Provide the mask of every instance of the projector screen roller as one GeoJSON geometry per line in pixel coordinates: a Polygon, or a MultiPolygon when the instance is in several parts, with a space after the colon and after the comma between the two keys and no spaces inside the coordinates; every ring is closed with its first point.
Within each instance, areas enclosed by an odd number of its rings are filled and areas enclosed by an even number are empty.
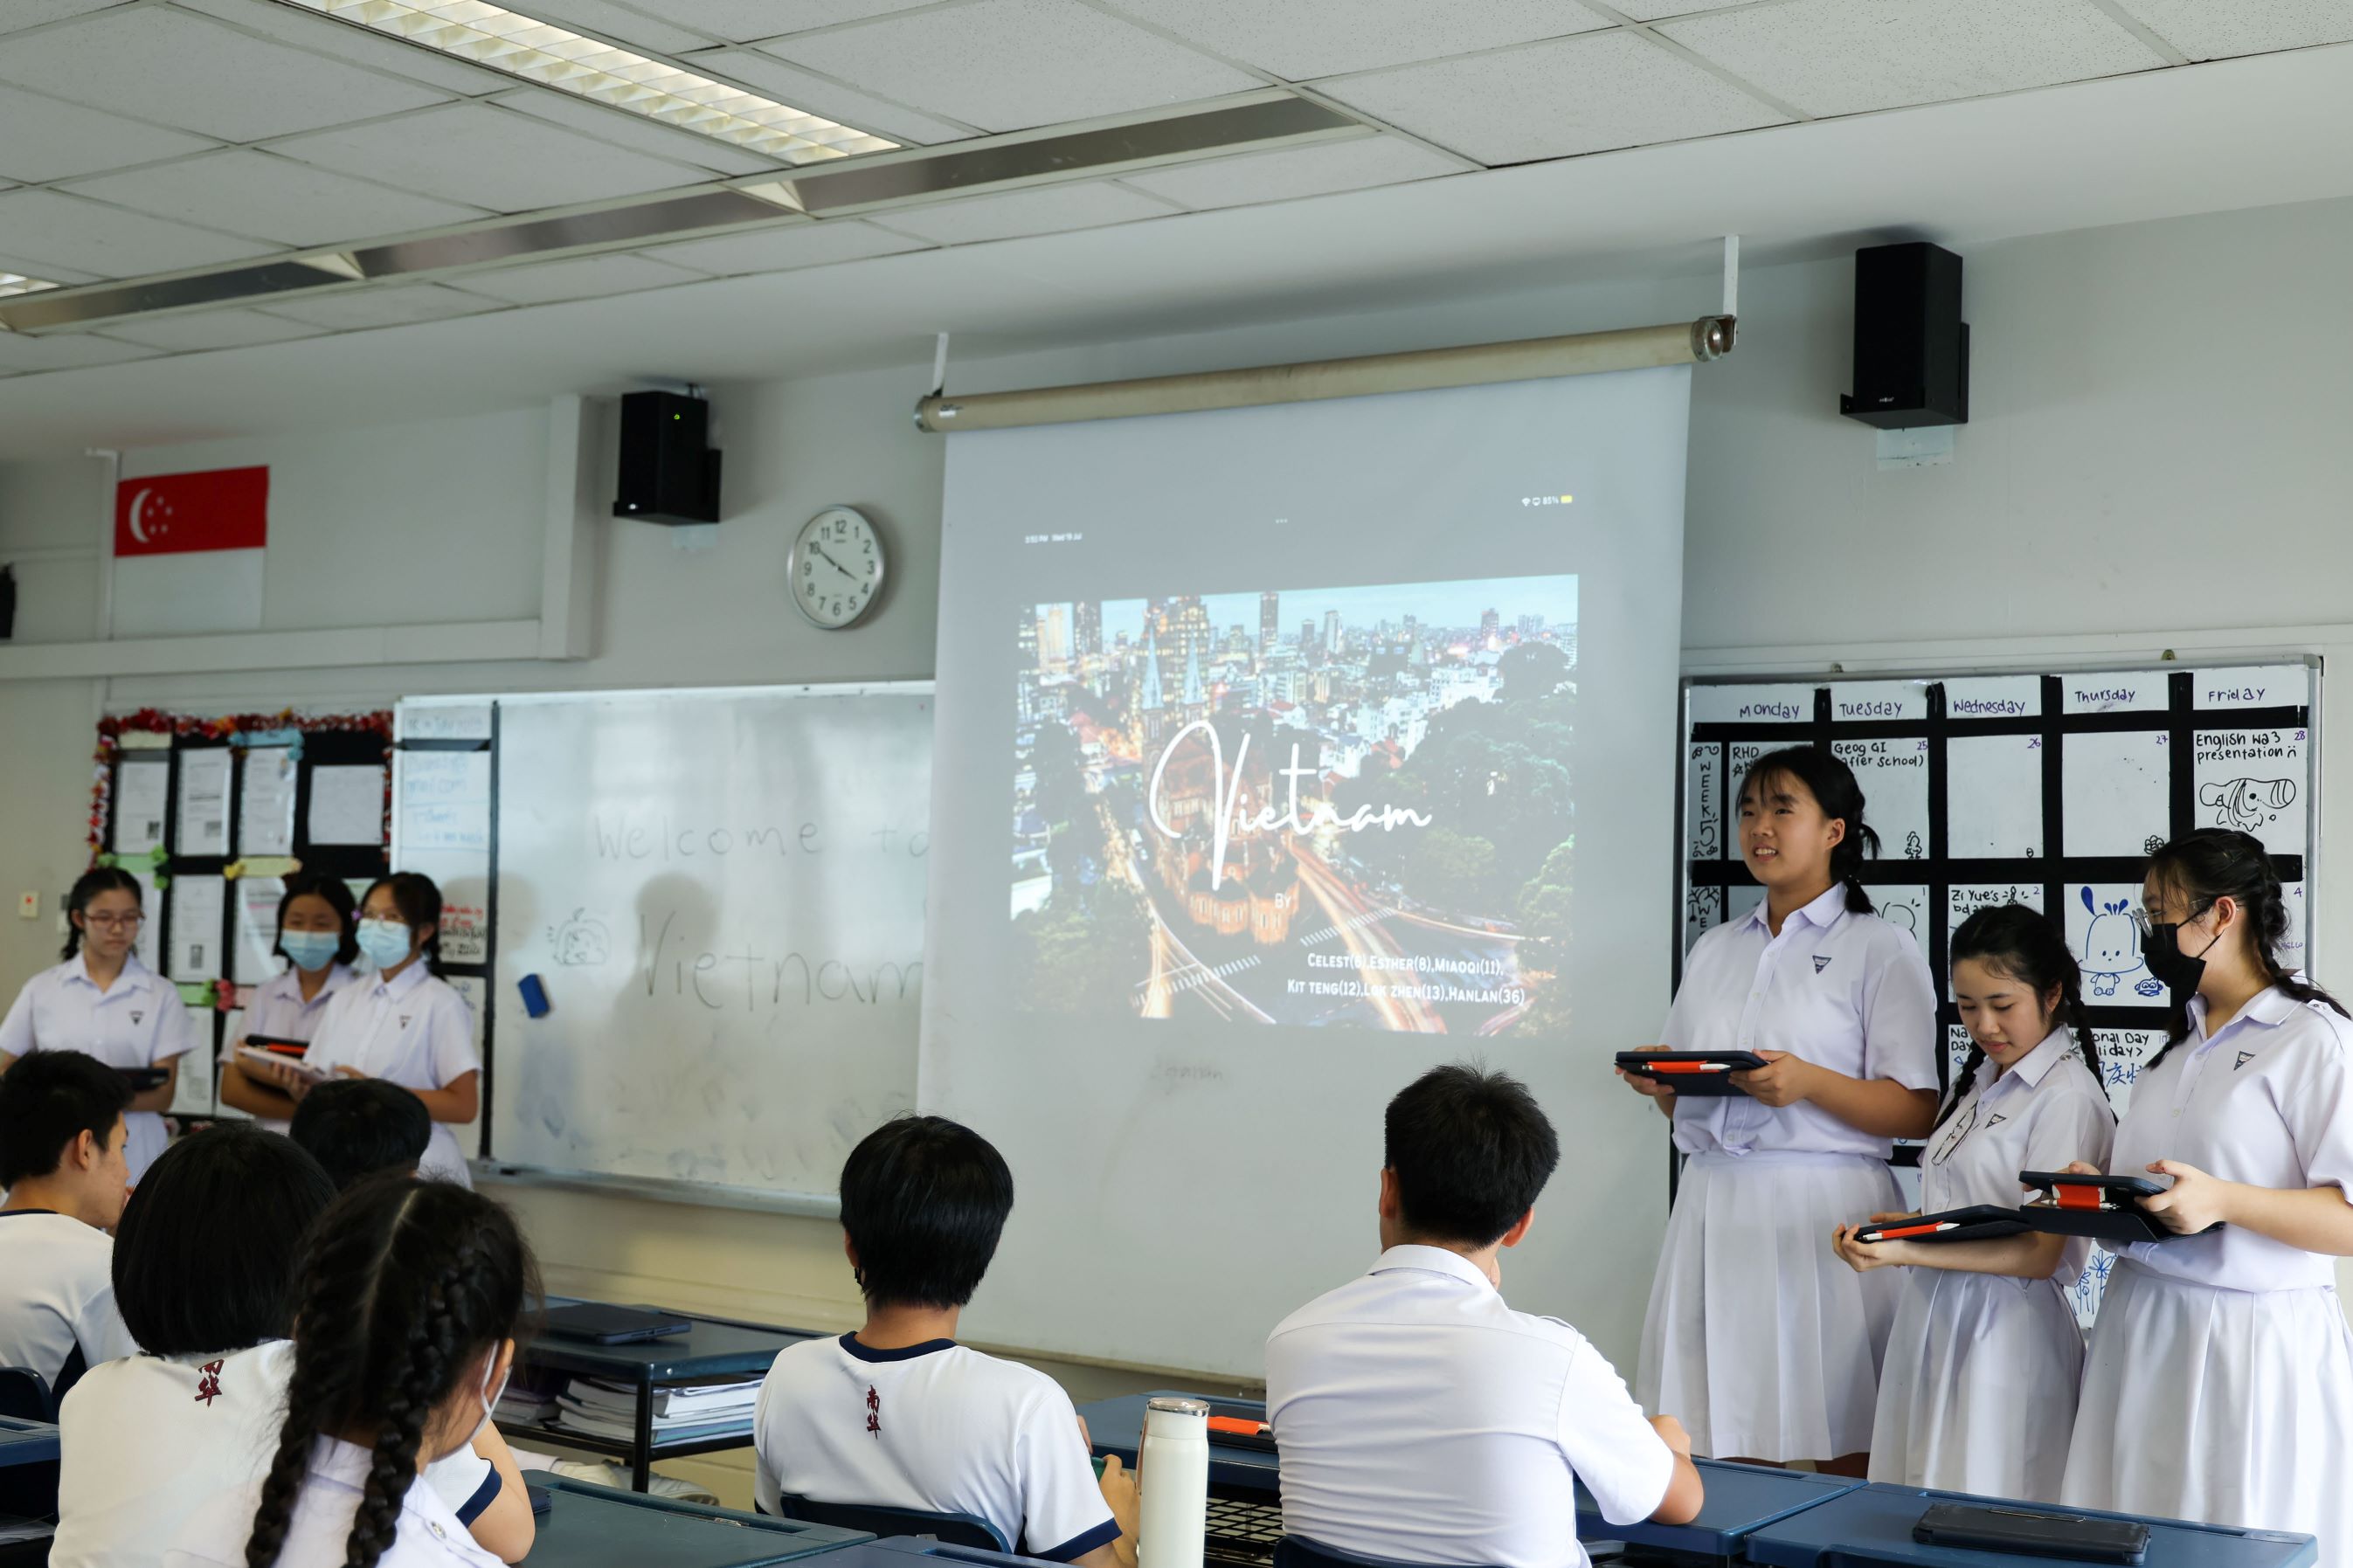
{"type": "Polygon", "coordinates": [[[1660,936],[1672,924],[1672,809],[1687,369],[949,437],[921,1104],[976,1126],[1013,1163],[1019,1195],[999,1257],[966,1321],[976,1339],[1139,1364],[1255,1378],[1263,1335],[1290,1310],[1361,1269],[1379,1250],[1373,1207],[1386,1099],[1430,1065],[1472,1058],[1526,1079],[1560,1129],[1565,1156],[1506,1288],[1517,1306],[1572,1318],[1628,1368],[1659,1234],[1665,1125],[1610,1075],[1609,1053],[1653,1040],[1668,997],[1660,936]]]}

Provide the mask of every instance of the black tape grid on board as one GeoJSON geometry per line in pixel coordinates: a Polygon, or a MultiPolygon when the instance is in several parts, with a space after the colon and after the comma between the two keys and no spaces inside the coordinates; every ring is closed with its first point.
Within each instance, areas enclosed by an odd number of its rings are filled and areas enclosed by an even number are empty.
{"type": "MultiPolygon", "coordinates": [[[[2195,777],[2196,737],[2200,731],[2279,729],[2309,732],[2309,706],[2198,710],[2193,671],[2168,674],[2168,708],[2163,712],[2064,714],[2065,677],[2042,675],[2039,715],[1953,719],[1947,710],[1945,681],[1927,684],[1926,720],[1835,721],[1829,685],[1816,686],[1814,717],[1807,723],[1719,722],[1690,725],[1682,752],[1686,776],[1692,745],[1714,743],[1725,801],[1724,859],[1684,861],[1687,887],[1725,889],[1754,885],[1738,856],[1729,747],[1741,742],[1773,748],[1878,739],[1919,738],[1927,741],[1929,838],[1926,858],[1888,858],[1866,861],[1860,880],[1866,886],[1926,886],[1928,889],[1926,951],[1938,996],[1936,1054],[1940,1084],[1948,1079],[1947,1036],[1961,1021],[1946,988],[1951,889],[1957,885],[2040,885],[2047,915],[2064,925],[2066,887],[2084,883],[2140,883],[2147,858],[2064,856],[2064,747],[2070,735],[2142,731],[2163,735],[2169,752],[2168,837],[2175,838],[2200,826],[2195,777]],[[1948,839],[1949,786],[1947,741],[1954,735],[2031,734],[2041,748],[2042,856],[2005,858],[1955,858],[1948,839]]],[[[2162,1028],[2162,1009],[2086,1003],[2088,1021],[2100,1033],[2162,1028]]],[[[2302,881],[2306,861],[2301,853],[2271,857],[2282,882],[2302,881]]],[[[1683,906],[1676,910],[1675,983],[1682,979],[1683,906]]],[[[1917,1164],[1916,1147],[1900,1146],[1894,1163],[1917,1164]]],[[[1686,832],[1678,806],[1678,842],[1686,832]]],[[[1727,910],[1719,893],[1719,919],[1727,910]]]]}
{"type": "Polygon", "coordinates": [[[499,857],[495,805],[498,792],[500,707],[491,703],[491,739],[421,739],[398,741],[395,749],[403,752],[489,752],[491,763],[489,824],[482,960],[478,963],[443,963],[442,973],[480,979],[482,1005],[480,1054],[482,1061],[478,1082],[478,1124],[480,1128],[480,1158],[492,1157],[492,1131],[490,1112],[495,1061],[495,1032],[496,915],[499,857]]]}

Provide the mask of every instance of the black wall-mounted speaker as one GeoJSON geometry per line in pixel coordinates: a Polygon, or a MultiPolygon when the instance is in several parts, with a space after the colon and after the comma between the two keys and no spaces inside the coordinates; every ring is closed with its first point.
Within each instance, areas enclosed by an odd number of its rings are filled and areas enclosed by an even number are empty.
{"type": "Polygon", "coordinates": [[[1970,330],[1961,320],[1962,258],[1926,242],[1865,247],[1855,252],[1853,392],[1840,397],[1840,413],[1881,428],[1901,428],[1968,423],[1970,330]]]}
{"type": "Polygon", "coordinates": [[[622,396],[616,517],[672,524],[712,523],[719,521],[721,453],[707,447],[709,405],[705,401],[669,392],[643,391],[622,396]]]}

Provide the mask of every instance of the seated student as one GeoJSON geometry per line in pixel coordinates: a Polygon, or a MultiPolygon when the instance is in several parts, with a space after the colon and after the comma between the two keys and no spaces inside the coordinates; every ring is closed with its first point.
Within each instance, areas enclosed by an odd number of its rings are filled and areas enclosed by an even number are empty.
{"type": "Polygon", "coordinates": [[[1101,1568],[1134,1568],[1134,1480],[1111,1458],[1098,1487],[1082,1429],[1068,1394],[1045,1373],[955,1344],[957,1319],[987,1271],[1014,1198],[1011,1173],[998,1152],[972,1130],[938,1117],[901,1116],[869,1134],[850,1153],[839,1184],[846,1256],[867,1302],[866,1326],[851,1335],[803,1342],[780,1353],[764,1384],[755,1414],[755,1500],[765,1511],[780,1512],[780,1494],[823,1502],[884,1505],[980,1516],[1026,1555],[1101,1568]]]}
{"type": "MultiPolygon", "coordinates": [[[[298,1250],[337,1193],[318,1163],[286,1139],[244,1123],[197,1131],[168,1147],[123,1209],[112,1266],[122,1318],[146,1352],[96,1367],[77,1384],[60,1411],[59,1520],[49,1568],[152,1568],[198,1510],[218,1494],[258,1481],[269,1465],[296,1358],[290,1342],[298,1250]]],[[[428,1468],[426,1478],[480,1542],[511,1563],[527,1552],[535,1533],[527,1495],[501,1442],[492,1463],[467,1449],[428,1468]]]]}
{"type": "Polygon", "coordinates": [[[1574,1482],[1583,1480],[1609,1522],[1689,1522],[1704,1495],[1681,1423],[1667,1415],[1646,1420],[1614,1368],[1570,1325],[1510,1310],[1501,1297],[1498,1249],[1516,1245],[1529,1230],[1533,1204],[1558,1161],[1554,1130],[1524,1085],[1504,1075],[1451,1065],[1428,1072],[1388,1103],[1378,1211],[1383,1252],[1369,1272],[1306,1305],[1277,1327],[1266,1344],[1268,1415],[1281,1449],[1283,1530],[1331,1549],[1402,1562],[1549,1568],[1588,1562],[1576,1538],[1574,1482]]]}
{"type": "Polygon", "coordinates": [[[164,1568],[499,1568],[431,1484],[417,1484],[428,1462],[459,1453],[491,1426],[491,1414],[511,1370],[526,1303],[538,1295],[529,1252],[512,1217],[494,1202],[448,1182],[364,1182],[341,1196],[312,1230],[294,1287],[294,1367],[262,1475],[214,1499],[194,1516],[162,1559],[164,1568]]]}
{"type": "Polygon", "coordinates": [[[113,1244],[109,1235],[122,1213],[127,1188],[125,1110],[134,1098],[128,1080],[119,1071],[79,1051],[43,1051],[26,1056],[0,1079],[0,1366],[30,1368],[47,1379],[53,1402],[72,1387],[87,1368],[138,1351],[116,1309],[111,1266],[113,1244]]]}
{"type": "Polygon", "coordinates": [[[378,1173],[415,1176],[432,1137],[433,1122],[424,1102],[407,1089],[382,1079],[349,1079],[322,1083],[307,1094],[294,1110],[290,1135],[324,1167],[339,1191],[378,1173]]]}

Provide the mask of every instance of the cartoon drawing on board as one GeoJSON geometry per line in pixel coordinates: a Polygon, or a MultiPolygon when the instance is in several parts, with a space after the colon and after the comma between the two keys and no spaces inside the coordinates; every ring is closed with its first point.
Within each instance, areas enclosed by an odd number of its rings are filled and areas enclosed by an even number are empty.
{"type": "Polygon", "coordinates": [[[2144,840],[2143,847],[2144,853],[2152,857],[2164,847],[2166,840],[2161,835],[2151,835],[2144,840]]]}
{"type": "Polygon", "coordinates": [[[550,932],[555,963],[570,967],[602,965],[609,956],[609,937],[605,922],[582,909],[575,909],[570,919],[550,932]]]}
{"type": "Polygon", "coordinates": [[[1905,930],[1917,939],[1919,916],[1915,904],[1905,901],[1881,901],[1876,911],[1881,918],[1889,923],[1905,930]]]}
{"type": "Polygon", "coordinates": [[[2095,902],[2090,887],[2081,888],[2082,901],[2093,917],[2085,940],[2081,967],[2091,981],[2094,995],[2114,996],[2120,979],[2143,966],[2138,931],[2127,910],[2130,900],[2118,900],[2101,906],[2095,902]]]}
{"type": "Polygon", "coordinates": [[[2278,814],[2296,800],[2296,785],[2293,780],[2242,778],[2201,784],[2199,794],[2200,805],[2216,808],[2214,825],[2252,833],[2278,817],[2278,814]]]}
{"type": "Polygon", "coordinates": [[[1916,831],[1907,832],[1904,852],[1905,858],[1914,859],[1925,858],[1925,846],[1920,835],[1916,831]]]}

